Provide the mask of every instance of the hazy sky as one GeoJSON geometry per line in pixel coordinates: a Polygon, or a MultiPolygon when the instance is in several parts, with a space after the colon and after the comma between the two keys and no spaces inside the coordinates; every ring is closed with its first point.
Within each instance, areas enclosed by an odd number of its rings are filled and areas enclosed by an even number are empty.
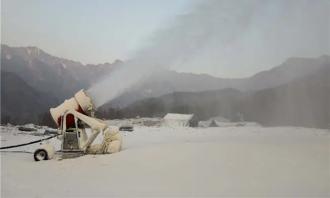
{"type": "Polygon", "coordinates": [[[2,43],[17,46],[37,46],[54,55],[87,63],[96,63],[111,62],[116,59],[133,60],[135,67],[140,67],[143,63],[144,70],[148,71],[155,66],[163,67],[181,71],[210,74],[223,77],[244,77],[279,64],[289,57],[295,56],[306,57],[315,57],[325,54],[330,54],[330,0],[324,0],[156,0],[34,0],[2,0],[2,43]]]}
{"type": "Polygon", "coordinates": [[[2,0],[1,25],[2,43],[15,46],[37,46],[54,55],[80,61],[84,63],[96,63],[111,62],[116,59],[125,59],[133,52],[144,45],[145,40],[157,29],[161,27],[178,14],[183,13],[188,4],[189,0],[2,0]]]}

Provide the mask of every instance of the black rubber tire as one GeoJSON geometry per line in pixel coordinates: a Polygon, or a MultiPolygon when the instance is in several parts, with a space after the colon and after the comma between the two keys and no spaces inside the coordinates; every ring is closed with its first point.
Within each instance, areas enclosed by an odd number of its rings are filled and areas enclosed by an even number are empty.
{"type": "Polygon", "coordinates": [[[39,149],[35,151],[34,154],[34,160],[37,161],[44,160],[48,160],[48,154],[46,150],[42,149],[39,149]]]}

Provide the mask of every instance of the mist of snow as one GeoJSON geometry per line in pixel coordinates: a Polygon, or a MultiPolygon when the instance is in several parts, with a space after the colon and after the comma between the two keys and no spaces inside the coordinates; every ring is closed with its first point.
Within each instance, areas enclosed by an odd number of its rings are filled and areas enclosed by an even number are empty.
{"type": "Polygon", "coordinates": [[[146,46],[135,53],[125,64],[91,87],[88,92],[94,99],[97,107],[119,96],[133,85],[146,79],[154,73],[164,69],[200,73],[210,73],[214,75],[225,77],[240,77],[250,75],[268,67],[273,66],[292,56],[318,56],[322,54],[330,54],[330,45],[329,41],[330,29],[330,2],[326,0],[311,1],[307,0],[294,0],[290,1],[280,0],[275,1],[253,0],[241,0],[237,1],[225,0],[207,0],[193,5],[189,12],[176,17],[173,21],[152,35],[146,46]]]}

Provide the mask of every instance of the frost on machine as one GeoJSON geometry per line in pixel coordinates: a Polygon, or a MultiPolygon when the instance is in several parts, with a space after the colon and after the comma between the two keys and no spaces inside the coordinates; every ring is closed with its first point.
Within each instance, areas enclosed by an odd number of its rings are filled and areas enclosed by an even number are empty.
{"type": "MultiPolygon", "coordinates": [[[[106,123],[94,117],[95,108],[92,101],[91,97],[88,96],[84,90],[79,90],[75,95],[58,106],[50,109],[51,116],[58,126],[58,137],[61,141],[61,158],[67,158],[80,156],[86,154],[106,154],[118,152],[121,148],[122,140],[118,128],[109,128],[106,123]],[[96,138],[101,132],[103,135],[103,139],[101,144],[92,144],[96,138]],[[86,128],[91,128],[91,133],[89,136],[86,132],[86,128]]],[[[55,156],[54,147],[49,144],[44,144],[34,152],[35,161],[51,159],[55,156]]]]}

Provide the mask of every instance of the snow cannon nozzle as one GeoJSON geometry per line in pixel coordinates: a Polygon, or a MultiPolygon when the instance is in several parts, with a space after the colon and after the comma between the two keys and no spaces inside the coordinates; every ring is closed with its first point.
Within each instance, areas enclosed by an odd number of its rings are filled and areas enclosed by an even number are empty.
{"type": "Polygon", "coordinates": [[[92,99],[83,89],[79,91],[71,98],[66,100],[61,104],[54,108],[51,108],[50,111],[51,116],[58,126],[60,126],[61,120],[61,116],[66,112],[69,110],[74,110],[79,112],[85,115],[94,117],[93,116],[96,109],[92,101],[92,99]]]}

